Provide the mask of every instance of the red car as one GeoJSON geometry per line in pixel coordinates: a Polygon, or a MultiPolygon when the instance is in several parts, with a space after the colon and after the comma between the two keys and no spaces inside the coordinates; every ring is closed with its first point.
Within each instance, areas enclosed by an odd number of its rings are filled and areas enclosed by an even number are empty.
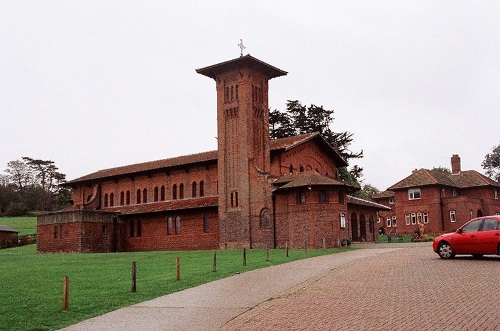
{"type": "Polygon", "coordinates": [[[457,254],[470,254],[476,257],[480,257],[486,254],[496,254],[500,255],[500,215],[475,218],[471,220],[454,232],[442,235],[435,238],[433,244],[433,250],[443,259],[453,258],[457,254]]]}

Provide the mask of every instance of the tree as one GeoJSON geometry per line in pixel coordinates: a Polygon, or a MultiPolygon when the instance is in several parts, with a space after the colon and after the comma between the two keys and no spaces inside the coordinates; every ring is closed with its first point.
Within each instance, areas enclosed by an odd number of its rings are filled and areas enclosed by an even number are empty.
{"type": "Polygon", "coordinates": [[[380,192],[376,187],[370,184],[363,184],[361,190],[357,191],[355,195],[360,198],[367,200],[373,200],[372,197],[380,192]]]}
{"type": "Polygon", "coordinates": [[[447,174],[451,174],[451,170],[449,168],[440,166],[438,167],[434,167],[430,170],[441,172],[447,174]]]}
{"type": "MultiPolygon", "coordinates": [[[[314,132],[320,133],[325,140],[333,147],[337,149],[342,157],[348,162],[353,159],[358,159],[363,157],[363,151],[355,152],[351,151],[349,147],[353,141],[353,134],[349,132],[334,132],[329,128],[333,120],[333,110],[327,110],[320,106],[312,104],[308,107],[302,105],[300,101],[296,100],[288,100],[286,106],[286,111],[282,112],[275,110],[270,112],[269,125],[270,123],[270,137],[274,139],[288,137],[299,134],[314,132]]],[[[351,170],[343,169],[339,169],[340,178],[355,186],[361,187],[358,181],[362,176],[362,168],[356,165],[352,165],[351,170]]]]}
{"type": "Polygon", "coordinates": [[[485,169],[485,174],[492,179],[498,182],[500,182],[500,144],[499,144],[492,149],[491,153],[488,153],[483,161],[481,165],[482,165],[483,169],[485,169]]]}

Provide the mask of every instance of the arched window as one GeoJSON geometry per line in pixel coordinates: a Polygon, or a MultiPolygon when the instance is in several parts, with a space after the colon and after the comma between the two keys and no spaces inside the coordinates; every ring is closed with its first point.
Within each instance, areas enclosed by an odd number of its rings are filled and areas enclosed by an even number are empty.
{"type": "Polygon", "coordinates": [[[137,236],[140,237],[141,237],[142,233],[142,225],[141,220],[137,220],[136,222],[137,226],[137,236]]]}
{"type": "Polygon", "coordinates": [[[200,197],[203,197],[204,195],[204,181],[200,181],[200,188],[199,186],[200,197]]]}
{"type": "Polygon", "coordinates": [[[182,182],[179,186],[179,199],[183,199],[184,197],[184,186],[182,182]]]}
{"type": "Polygon", "coordinates": [[[122,190],[120,193],[120,205],[124,205],[125,201],[125,194],[122,190]]]}
{"type": "Polygon", "coordinates": [[[177,186],[175,183],[172,188],[172,198],[173,200],[177,199],[177,186]]]}
{"type": "Polygon", "coordinates": [[[104,196],[104,207],[108,207],[108,195],[107,192],[104,196]]]}
{"type": "Polygon", "coordinates": [[[205,214],[203,217],[203,232],[205,233],[209,233],[209,219],[208,215],[205,214]]]}
{"type": "Polygon", "coordinates": [[[173,233],[173,221],[172,217],[168,217],[167,222],[167,235],[172,235],[173,233]]]}
{"type": "Polygon", "coordinates": [[[292,174],[293,172],[293,165],[290,165],[289,168],[289,173],[292,174]]]}
{"type": "Polygon", "coordinates": [[[157,202],[159,199],[159,190],[157,186],[155,186],[154,189],[154,202],[157,202]]]}
{"type": "Polygon", "coordinates": [[[114,206],[114,193],[111,193],[110,196],[110,200],[109,204],[111,208],[112,207],[114,206]]]}
{"type": "Polygon", "coordinates": [[[197,193],[197,184],[198,183],[194,182],[192,184],[192,196],[193,198],[196,197],[197,193]]]}
{"type": "Polygon", "coordinates": [[[147,203],[147,190],[145,187],[143,190],[143,203],[147,203]]]}
{"type": "Polygon", "coordinates": [[[137,204],[140,204],[141,202],[141,191],[142,190],[138,189],[137,190],[136,194],[137,193],[136,198],[137,200],[136,199],[137,204]]]}
{"type": "Polygon", "coordinates": [[[178,215],[175,219],[175,234],[180,234],[181,229],[180,218],[178,215]]]}
{"type": "Polygon", "coordinates": [[[126,194],[126,205],[130,205],[131,200],[130,195],[130,191],[127,191],[126,194]]]}
{"type": "Polygon", "coordinates": [[[304,172],[304,168],[305,167],[301,166],[300,165],[299,172],[304,172]]]}
{"type": "Polygon", "coordinates": [[[165,186],[161,186],[160,193],[160,200],[163,201],[165,200],[165,186]]]}

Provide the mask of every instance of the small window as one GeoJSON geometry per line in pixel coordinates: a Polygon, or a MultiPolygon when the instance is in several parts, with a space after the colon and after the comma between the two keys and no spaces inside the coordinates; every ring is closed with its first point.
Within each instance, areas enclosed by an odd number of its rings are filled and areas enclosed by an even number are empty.
{"type": "Polygon", "coordinates": [[[269,209],[265,208],[261,211],[261,221],[260,219],[261,228],[266,229],[271,228],[271,215],[269,209]]]}
{"type": "Polygon", "coordinates": [[[410,214],[405,214],[405,223],[406,225],[410,225],[411,221],[410,214]]]}
{"type": "Polygon", "coordinates": [[[143,203],[147,203],[148,199],[147,196],[147,190],[145,187],[143,190],[143,203]]]}
{"type": "Polygon", "coordinates": [[[389,198],[389,204],[395,204],[395,198],[389,198]]]}
{"type": "Polygon", "coordinates": [[[111,193],[110,195],[110,199],[109,203],[110,207],[113,207],[114,205],[114,193],[111,193]]]}
{"type": "Polygon", "coordinates": [[[160,199],[161,201],[165,201],[165,186],[161,186],[160,193],[160,199]]]}
{"type": "Polygon", "coordinates": [[[302,191],[298,192],[298,203],[301,204],[305,204],[306,202],[306,195],[305,191],[302,191]]]}
{"type": "Polygon", "coordinates": [[[458,197],[459,195],[458,190],[457,189],[453,189],[452,194],[453,197],[458,197]]]}
{"type": "Polygon", "coordinates": [[[498,191],[495,187],[494,192],[494,199],[498,199],[498,191]]]}
{"type": "Polygon", "coordinates": [[[154,202],[157,202],[159,199],[159,189],[156,185],[154,188],[154,202]]]}
{"type": "Polygon", "coordinates": [[[102,227],[102,236],[103,238],[107,238],[107,226],[105,223],[102,227]]]}
{"type": "Polygon", "coordinates": [[[167,222],[167,235],[172,235],[173,233],[173,221],[172,217],[168,217],[167,222]]]}
{"type": "Polygon", "coordinates": [[[203,197],[204,195],[204,181],[200,181],[199,188],[199,193],[200,197],[203,197]]]}
{"type": "Polygon", "coordinates": [[[391,227],[392,222],[391,224],[391,218],[392,217],[388,216],[386,218],[386,225],[387,227],[391,227]]]}
{"type": "Polygon", "coordinates": [[[232,193],[231,191],[231,207],[238,207],[238,193],[237,191],[233,191],[232,193]]]}
{"type": "Polygon", "coordinates": [[[422,213],[417,213],[417,224],[423,223],[422,222],[422,213]]]}
{"type": "Polygon", "coordinates": [[[396,227],[397,225],[397,220],[396,216],[392,216],[392,227],[396,227]]]}
{"type": "Polygon", "coordinates": [[[449,212],[450,216],[450,222],[452,222],[452,223],[456,222],[456,214],[455,210],[452,210],[449,212]]]}
{"type": "Polygon", "coordinates": [[[125,194],[122,190],[120,193],[120,205],[124,205],[125,203],[125,194]]]}
{"type": "Polygon", "coordinates": [[[104,207],[108,207],[108,195],[107,192],[104,196],[104,207]]]}
{"type": "Polygon", "coordinates": [[[424,224],[428,224],[429,223],[428,214],[429,213],[425,212],[423,214],[423,220],[424,224]]]}
{"type": "Polygon", "coordinates": [[[142,224],[141,220],[137,220],[136,222],[137,228],[137,237],[141,237],[142,233],[142,224]]]}
{"type": "Polygon", "coordinates": [[[205,214],[203,217],[203,232],[205,233],[209,233],[209,219],[208,215],[205,214]]]}
{"type": "Polygon", "coordinates": [[[177,186],[175,183],[172,188],[172,198],[173,200],[177,199],[177,186]]]}
{"type": "Polygon", "coordinates": [[[194,182],[192,184],[192,196],[194,199],[197,195],[197,184],[198,183],[194,182]]]}
{"type": "Polygon", "coordinates": [[[302,166],[299,167],[299,172],[304,172],[304,167],[302,166]]]}
{"type": "Polygon", "coordinates": [[[184,199],[184,185],[182,182],[179,186],[179,199],[184,199]]]}
{"type": "Polygon", "coordinates": [[[131,196],[130,191],[127,191],[126,194],[126,205],[130,205],[131,201],[131,196]]]}
{"type": "Polygon", "coordinates": [[[413,213],[411,215],[411,223],[412,225],[416,225],[416,215],[417,214],[413,213]]]}
{"type": "Polygon", "coordinates": [[[180,218],[178,215],[175,220],[175,234],[180,234],[181,230],[181,227],[180,218]]]}
{"type": "Polygon", "coordinates": [[[345,215],[344,213],[340,213],[340,228],[345,229],[346,225],[346,220],[345,215]]]}
{"type": "Polygon", "coordinates": [[[289,174],[293,174],[293,165],[290,165],[289,168],[289,174]]]}
{"type": "Polygon", "coordinates": [[[54,228],[54,239],[57,239],[58,237],[58,229],[59,229],[57,225],[55,225],[54,228]]]}
{"type": "Polygon", "coordinates": [[[421,193],[420,188],[413,188],[415,189],[410,189],[408,190],[408,194],[409,200],[420,199],[421,197],[421,193]]]}
{"type": "Polygon", "coordinates": [[[139,188],[136,193],[137,193],[136,196],[137,205],[138,204],[142,203],[141,202],[141,191],[139,188]]]}
{"type": "Polygon", "coordinates": [[[319,203],[326,203],[327,201],[327,192],[323,190],[320,190],[318,194],[319,194],[318,199],[319,199],[319,203]]]}

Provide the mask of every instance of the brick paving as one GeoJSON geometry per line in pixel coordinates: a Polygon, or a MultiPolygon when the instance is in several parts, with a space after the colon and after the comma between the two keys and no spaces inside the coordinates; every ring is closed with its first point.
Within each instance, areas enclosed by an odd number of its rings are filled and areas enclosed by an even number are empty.
{"type": "Polygon", "coordinates": [[[431,250],[429,245],[419,245],[378,255],[346,264],[332,270],[321,277],[312,279],[254,307],[225,324],[221,330],[388,330],[500,330],[500,258],[496,256],[489,256],[479,260],[468,257],[458,257],[452,260],[442,260],[431,250]]]}

